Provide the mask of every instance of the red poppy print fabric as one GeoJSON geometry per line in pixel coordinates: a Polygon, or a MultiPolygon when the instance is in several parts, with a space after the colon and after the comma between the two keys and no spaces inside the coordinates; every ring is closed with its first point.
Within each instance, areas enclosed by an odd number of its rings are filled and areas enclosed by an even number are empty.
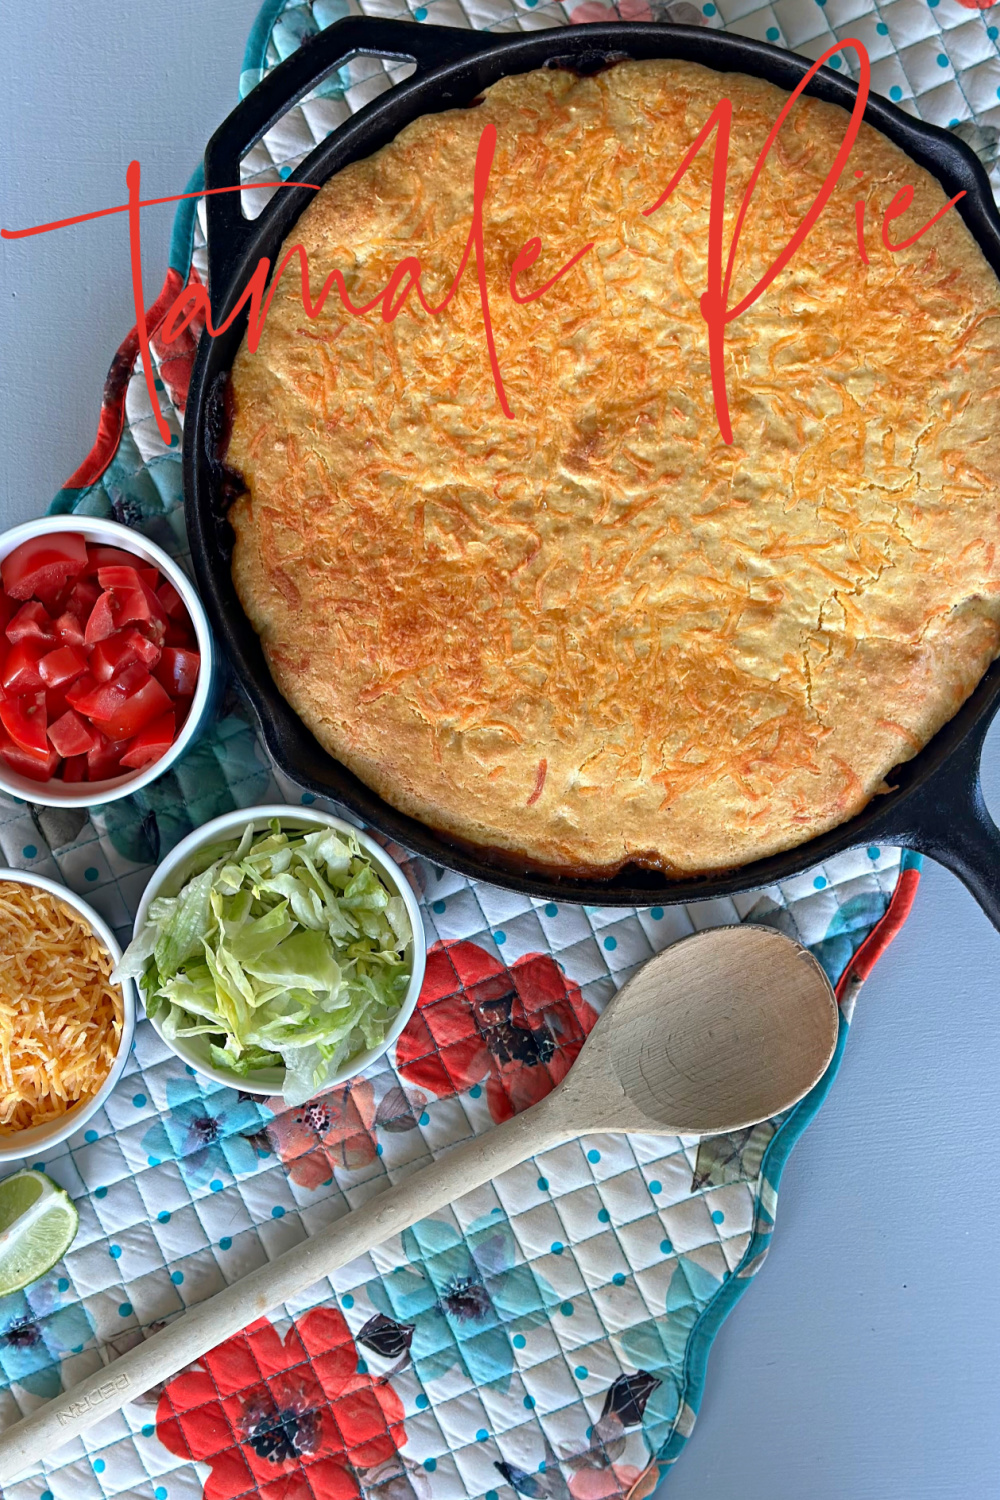
{"type": "Polygon", "coordinates": [[[569,1071],[598,1015],[583,998],[578,985],[567,978],[549,954],[527,954],[508,968],[474,942],[463,940],[433,945],[428,952],[425,976],[417,1008],[395,1046],[398,1074],[441,1098],[483,1083],[492,1119],[499,1124],[531,1106],[551,1091],[569,1071]]]}
{"type": "Polygon", "coordinates": [[[196,1368],[183,1372],[167,1384],[157,1406],[156,1435],[168,1450],[182,1458],[208,1463],[212,1471],[204,1486],[205,1500],[231,1500],[257,1490],[264,1500],[354,1500],[361,1492],[363,1474],[393,1459],[405,1441],[402,1404],[391,1385],[368,1374],[340,1311],[329,1307],[309,1311],[290,1328],[283,1340],[268,1321],[260,1320],[208,1353],[196,1368]]]}

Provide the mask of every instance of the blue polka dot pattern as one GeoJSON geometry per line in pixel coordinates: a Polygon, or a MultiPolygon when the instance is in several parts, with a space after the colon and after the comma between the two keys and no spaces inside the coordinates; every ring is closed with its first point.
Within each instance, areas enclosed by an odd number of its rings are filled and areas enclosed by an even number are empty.
{"type": "Polygon", "coordinates": [[[121,1257],[122,1253],[121,1247],[116,1244],[112,1244],[109,1248],[109,1254],[113,1259],[117,1260],[121,1257]]]}
{"type": "Polygon", "coordinates": [[[670,1240],[665,1238],[660,1243],[660,1251],[664,1254],[670,1254],[672,1251],[672,1244],[670,1240]]]}
{"type": "Polygon", "coordinates": [[[564,1244],[560,1241],[557,1240],[552,1243],[551,1248],[551,1252],[556,1255],[561,1255],[564,1250],[564,1244]]]}
{"type": "Polygon", "coordinates": [[[841,58],[835,56],[830,59],[829,66],[837,71],[841,66],[841,58]]]}
{"type": "Polygon", "coordinates": [[[878,22],[876,28],[876,30],[879,35],[886,36],[889,34],[889,28],[887,24],[883,22],[878,22]]]}
{"type": "Polygon", "coordinates": [[[171,1281],[176,1285],[182,1284],[184,1280],[184,1273],[177,1271],[171,1272],[171,1281]]]}
{"type": "Polygon", "coordinates": [[[489,1434],[486,1429],[481,1428],[476,1431],[476,1441],[481,1443],[489,1440],[489,1434]]]}
{"type": "MultiPolygon", "coordinates": [[[[895,103],[902,99],[902,88],[898,85],[892,85],[889,91],[891,100],[892,99],[895,103]]],[[[1000,89],[998,89],[998,95],[1000,95],[1000,89]]]]}
{"type": "Polygon", "coordinates": [[[526,1395],[523,1400],[523,1404],[526,1409],[530,1410],[534,1409],[535,1403],[535,1399],[530,1395],[526,1395]]]}
{"type": "Polygon", "coordinates": [[[568,1317],[572,1316],[574,1313],[574,1306],[572,1302],[568,1301],[564,1301],[561,1305],[560,1310],[563,1316],[568,1317]]]}
{"type": "Polygon", "coordinates": [[[442,900],[438,900],[432,903],[432,911],[437,914],[443,914],[446,910],[446,903],[442,900]]]}
{"type": "Polygon", "coordinates": [[[133,1105],[137,1108],[144,1108],[147,1103],[147,1098],[145,1094],[140,1092],[133,1096],[133,1105]]]}
{"type": "Polygon", "coordinates": [[[620,1272],[614,1274],[612,1279],[614,1285],[620,1287],[625,1284],[626,1278],[624,1274],[620,1272]]]}
{"type": "Polygon", "coordinates": [[[608,952],[614,951],[617,947],[617,940],[612,934],[604,938],[603,945],[608,952]]]}
{"type": "Polygon", "coordinates": [[[772,42],[777,42],[780,37],[780,30],[776,27],[768,27],[766,33],[766,39],[772,42]]]}
{"type": "Polygon", "coordinates": [[[656,1195],[662,1192],[662,1185],[660,1181],[654,1179],[649,1184],[649,1190],[651,1194],[656,1195]]]}
{"type": "Polygon", "coordinates": [[[429,1457],[424,1462],[424,1467],[427,1472],[432,1473],[436,1470],[437,1464],[437,1460],[433,1457],[429,1457]]]}
{"type": "Polygon", "coordinates": [[[271,1211],[272,1218],[277,1219],[284,1217],[286,1211],[284,1207],[280,1205],[275,1205],[271,1211]]]}
{"type": "Polygon", "coordinates": [[[502,931],[498,931],[494,933],[494,940],[497,946],[502,946],[507,942],[506,934],[502,931]]]}
{"type": "Polygon", "coordinates": [[[946,54],[938,52],[936,61],[939,67],[945,68],[949,66],[949,60],[946,54]]]}
{"type": "Polygon", "coordinates": [[[558,914],[558,907],[553,903],[547,903],[544,909],[545,915],[550,918],[555,918],[558,914]]]}
{"type": "Polygon", "coordinates": [[[163,1486],[158,1486],[154,1491],[154,1500],[167,1500],[168,1490],[163,1486]]]}
{"type": "Polygon", "coordinates": [[[368,1373],[368,1367],[367,1363],[363,1358],[359,1358],[356,1367],[356,1373],[359,1375],[364,1375],[368,1373]]]}
{"type": "Polygon", "coordinates": [[[595,1164],[599,1162],[601,1158],[601,1154],[599,1150],[595,1149],[590,1149],[587,1153],[587,1159],[591,1164],[595,1164]]]}
{"type": "Polygon", "coordinates": [[[232,1240],[230,1236],[225,1236],[220,1239],[219,1245],[221,1250],[228,1251],[232,1245],[232,1240]]]}
{"type": "Polygon", "coordinates": [[[308,806],[313,804],[316,800],[315,795],[310,792],[306,792],[302,794],[301,800],[302,804],[308,806]]]}
{"type": "Polygon", "coordinates": [[[97,880],[99,876],[99,871],[94,867],[88,867],[85,871],[85,879],[89,882],[93,882],[97,880]]]}
{"type": "Polygon", "coordinates": [[[90,1129],[85,1132],[85,1141],[89,1143],[94,1143],[99,1139],[97,1130],[90,1129]]]}
{"type": "Polygon", "coordinates": [[[99,1474],[104,1472],[106,1467],[105,1461],[99,1458],[94,1461],[93,1467],[95,1472],[99,1474]]]}
{"type": "Polygon", "coordinates": [[[38,852],[37,847],[33,844],[26,844],[22,850],[22,856],[28,860],[36,858],[38,852]]]}
{"type": "Polygon", "coordinates": [[[581,1365],[576,1367],[574,1373],[577,1379],[582,1381],[588,1378],[589,1373],[586,1367],[581,1365]]]}
{"type": "Polygon", "coordinates": [[[157,1216],[159,1222],[164,1224],[170,1221],[171,1215],[169,1211],[165,1210],[161,1210],[157,1216]]]}
{"type": "Polygon", "coordinates": [[[222,1191],[223,1187],[223,1183],[218,1179],[213,1179],[210,1183],[210,1190],[214,1193],[222,1191]]]}
{"type": "Polygon", "coordinates": [[[544,1192],[548,1190],[549,1186],[548,1180],[544,1177],[539,1177],[537,1180],[537,1186],[540,1191],[544,1192]]]}
{"type": "Polygon", "coordinates": [[[597,1216],[600,1223],[608,1223],[610,1220],[610,1216],[609,1211],[605,1208],[600,1208],[597,1216]]]}
{"type": "Polygon", "coordinates": [[[429,1114],[426,1110],[421,1113],[418,1122],[418,1124],[423,1127],[429,1124],[430,1118],[429,1114]]]}
{"type": "Polygon", "coordinates": [[[875,861],[880,857],[880,848],[872,846],[867,849],[867,854],[870,860],[875,861]]]}
{"type": "Polygon", "coordinates": [[[478,1084],[474,1084],[469,1091],[471,1097],[478,1099],[482,1094],[482,1087],[478,1084]]]}
{"type": "Polygon", "coordinates": [[[826,877],[817,874],[813,881],[813,885],[816,890],[823,890],[827,885],[826,877]]]}
{"type": "Polygon", "coordinates": [[[132,1308],[132,1304],[126,1301],[120,1304],[118,1308],[119,1315],[124,1318],[131,1316],[133,1310],[132,1308]]]}
{"type": "Polygon", "coordinates": [[[654,906],[650,910],[651,919],[655,921],[659,921],[663,919],[664,913],[664,909],[658,906],[654,906]]]}
{"type": "Polygon", "coordinates": [[[716,1210],[712,1212],[711,1217],[714,1224],[718,1225],[723,1223],[725,1219],[725,1214],[720,1210],[716,1210]]]}
{"type": "Polygon", "coordinates": [[[147,1164],[151,1167],[156,1167],[160,1165],[160,1158],[151,1155],[147,1157],[147,1164]]]}
{"type": "Polygon", "coordinates": [[[340,1299],[342,1307],[348,1310],[353,1308],[355,1300],[352,1294],[346,1292],[340,1299]]]}
{"type": "Polygon", "coordinates": [[[107,1195],[109,1189],[105,1186],[100,1186],[95,1189],[94,1196],[98,1199],[104,1199],[107,1195]]]}
{"type": "Polygon", "coordinates": [[[381,1157],[383,1155],[384,1149],[381,1143],[376,1144],[376,1152],[377,1156],[381,1157]]]}
{"type": "Polygon", "coordinates": [[[152,1424],[145,1424],[141,1430],[142,1436],[147,1437],[153,1436],[155,1429],[152,1424]]]}
{"type": "Polygon", "coordinates": [[[414,17],[418,22],[426,19],[427,15],[427,10],[423,7],[418,7],[414,12],[414,17]]]}
{"type": "Polygon", "coordinates": [[[59,1277],[57,1284],[57,1289],[61,1292],[66,1292],[69,1288],[70,1284],[68,1279],[64,1277],[59,1277]]]}
{"type": "Polygon", "coordinates": [[[417,1395],[415,1403],[418,1409],[425,1410],[429,1405],[429,1399],[425,1394],[421,1393],[417,1395]]]}
{"type": "Polygon", "coordinates": [[[526,1344],[526,1340],[523,1334],[517,1334],[513,1336],[512,1341],[513,1346],[517,1349],[523,1349],[526,1344]]]}
{"type": "Polygon", "coordinates": [[[716,7],[714,3],[706,3],[703,7],[703,14],[709,17],[713,17],[716,13],[716,7]]]}
{"type": "Polygon", "coordinates": [[[987,27],[987,36],[989,40],[996,41],[1000,32],[997,27],[993,26],[987,27]]]}

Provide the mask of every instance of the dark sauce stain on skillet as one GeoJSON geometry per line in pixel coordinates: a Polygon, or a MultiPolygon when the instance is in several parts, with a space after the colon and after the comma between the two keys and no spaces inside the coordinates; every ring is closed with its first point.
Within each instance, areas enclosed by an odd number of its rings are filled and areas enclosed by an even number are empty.
{"type": "Polygon", "coordinates": [[[211,494],[213,518],[219,540],[227,557],[231,554],[234,538],[226,517],[230,506],[238,496],[249,491],[243,474],[225,462],[231,438],[235,409],[230,370],[218,373],[212,384],[207,400],[204,432],[206,457],[211,475],[211,494]]]}

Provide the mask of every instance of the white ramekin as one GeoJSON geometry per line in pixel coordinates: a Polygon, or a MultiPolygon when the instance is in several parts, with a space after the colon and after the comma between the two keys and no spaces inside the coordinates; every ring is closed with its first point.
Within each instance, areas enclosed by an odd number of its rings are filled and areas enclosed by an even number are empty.
{"type": "MultiPolygon", "coordinates": [[[[283,805],[265,805],[236,810],[208,822],[182,840],[158,866],[144,892],[138,908],[134,930],[137,935],[142,928],[151,902],[158,896],[172,896],[180,892],[204,847],[228,839],[238,840],[249,822],[257,832],[265,830],[272,819],[277,818],[283,829],[306,830],[328,827],[353,835],[391,891],[398,893],[404,899],[413,935],[406,954],[412,973],[398,1015],[382,1044],[350,1059],[322,1086],[325,1091],[360,1073],[386,1052],[397,1039],[415,1009],[424,976],[426,944],[419,904],[404,873],[375,840],[346,821],[319,810],[283,805]]],[[[208,1042],[202,1037],[168,1041],[155,1017],[151,1023],[166,1045],[187,1064],[218,1083],[261,1096],[280,1095],[284,1080],[284,1068],[262,1069],[248,1078],[209,1063],[208,1042]]]]}
{"type": "MultiPolygon", "coordinates": [[[[126,1064],[132,1047],[135,1023],[135,990],[131,981],[127,980],[121,984],[123,1003],[122,1031],[118,1051],[107,1077],[95,1095],[52,1122],[20,1131],[16,1135],[0,1136],[0,1164],[28,1157],[41,1158],[45,1151],[78,1131],[101,1108],[115,1086],[126,1064]]],[[[89,904],[71,890],[43,876],[15,869],[0,869],[0,881],[12,881],[47,891],[79,913],[117,964],[122,951],[111,930],[89,904]]]]}
{"type": "Polygon", "coordinates": [[[136,792],[163,774],[186,750],[203,725],[209,711],[215,668],[213,642],[207,616],[193,586],[181,569],[165,552],[137,531],[112,521],[72,515],[44,518],[18,526],[0,535],[0,562],[18,546],[37,535],[71,532],[79,534],[92,544],[117,547],[156,567],[178,592],[188,612],[197,639],[201,660],[198,682],[186,720],[174,743],[162,757],[145,767],[110,780],[94,783],[65,783],[57,779],[42,783],[17,774],[0,759],[0,790],[38,805],[73,807],[98,806],[136,792]]]}

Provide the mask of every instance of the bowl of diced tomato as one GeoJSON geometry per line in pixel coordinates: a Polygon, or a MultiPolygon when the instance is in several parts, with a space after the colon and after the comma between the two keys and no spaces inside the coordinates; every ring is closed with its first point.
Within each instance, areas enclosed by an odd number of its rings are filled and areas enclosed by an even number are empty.
{"type": "Polygon", "coordinates": [[[140,533],[114,522],[80,517],[52,517],[18,526],[0,536],[0,788],[27,800],[48,805],[90,806],[131,794],[160,775],[189,745],[206,717],[213,673],[213,646],[206,615],[191,583],[177,564],[140,533]]]}

